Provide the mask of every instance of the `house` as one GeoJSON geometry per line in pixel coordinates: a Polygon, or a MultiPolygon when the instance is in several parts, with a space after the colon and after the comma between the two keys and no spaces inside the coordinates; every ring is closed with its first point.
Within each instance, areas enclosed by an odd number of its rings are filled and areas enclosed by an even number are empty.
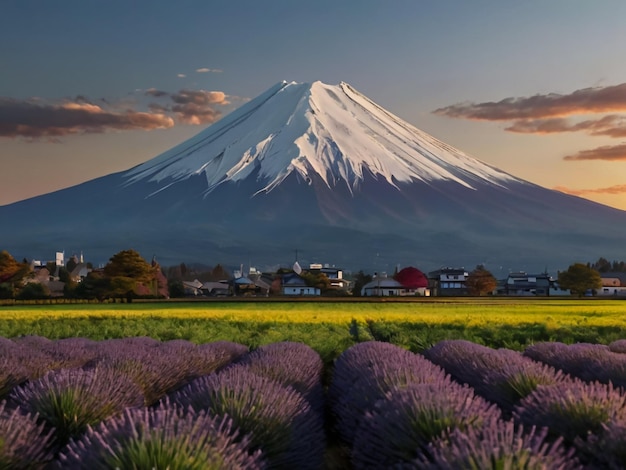
{"type": "Polygon", "coordinates": [[[323,265],[318,263],[314,263],[309,265],[309,272],[316,273],[320,273],[326,275],[330,282],[330,288],[340,290],[348,290],[350,286],[351,282],[348,280],[343,278],[343,270],[339,268],[332,267],[327,264],[323,265]]]}
{"type": "Polygon", "coordinates": [[[231,295],[231,291],[230,286],[227,282],[206,282],[202,284],[201,290],[203,295],[215,297],[220,297],[227,296],[231,295]]]}
{"type": "Polygon", "coordinates": [[[466,286],[466,282],[469,274],[464,268],[454,268],[446,267],[428,273],[429,284],[432,295],[439,296],[465,296],[469,294],[466,286]]]}
{"type": "Polygon", "coordinates": [[[260,275],[255,274],[248,277],[244,276],[239,277],[231,281],[233,288],[233,294],[236,296],[265,296],[269,295],[270,285],[262,280],[260,275]]]}
{"type": "Polygon", "coordinates": [[[287,273],[282,275],[281,280],[281,291],[283,295],[300,296],[318,296],[322,293],[319,288],[307,285],[304,279],[295,273],[287,273]]]}
{"type": "Polygon", "coordinates": [[[203,295],[202,289],[203,283],[196,279],[193,281],[182,281],[184,289],[185,296],[196,296],[203,295]]]}
{"type": "Polygon", "coordinates": [[[596,291],[596,295],[601,296],[610,296],[614,297],[619,296],[626,296],[626,273],[616,272],[611,273],[601,273],[602,287],[596,291]]]}
{"type": "Polygon", "coordinates": [[[78,263],[70,273],[70,279],[75,282],[82,282],[92,270],[86,263],[78,263]]]}
{"type": "Polygon", "coordinates": [[[363,286],[361,290],[361,296],[365,297],[368,296],[376,296],[380,297],[389,296],[401,296],[406,295],[406,288],[399,282],[392,278],[387,277],[386,273],[375,273],[373,280],[363,286]]]}
{"type": "Polygon", "coordinates": [[[534,274],[528,274],[524,272],[518,272],[514,273],[509,273],[501,294],[509,296],[544,296],[555,295],[555,292],[550,292],[557,288],[554,280],[548,273],[534,274]]]}

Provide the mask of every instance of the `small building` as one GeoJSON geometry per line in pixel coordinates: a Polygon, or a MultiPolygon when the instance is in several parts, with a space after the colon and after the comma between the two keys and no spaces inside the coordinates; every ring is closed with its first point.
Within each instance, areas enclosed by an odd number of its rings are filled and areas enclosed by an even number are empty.
{"type": "Polygon", "coordinates": [[[214,297],[222,297],[231,295],[231,291],[230,286],[227,282],[204,282],[201,288],[202,293],[207,296],[214,297]]]}
{"type": "Polygon", "coordinates": [[[70,273],[70,279],[75,282],[82,282],[92,270],[87,263],[82,262],[78,263],[70,273]]]}
{"type": "Polygon", "coordinates": [[[602,287],[596,290],[596,295],[599,296],[621,297],[626,296],[626,273],[621,273],[618,272],[614,273],[601,273],[602,287]]]}
{"type": "Polygon", "coordinates": [[[549,296],[555,284],[554,280],[548,273],[534,274],[528,274],[524,272],[516,272],[508,275],[502,294],[509,296],[549,296]]]}
{"type": "Polygon", "coordinates": [[[375,274],[375,275],[373,280],[363,286],[361,290],[361,296],[365,297],[370,296],[380,297],[389,296],[402,296],[406,294],[406,288],[399,282],[392,278],[387,277],[385,273],[375,274]]]}
{"type": "Polygon", "coordinates": [[[196,279],[193,281],[182,281],[183,285],[184,291],[185,296],[198,296],[203,295],[202,289],[203,283],[196,279]]]}
{"type": "Polygon", "coordinates": [[[334,267],[327,264],[323,265],[318,263],[313,263],[309,265],[309,272],[316,273],[320,273],[326,275],[330,282],[329,287],[333,289],[340,290],[348,290],[350,286],[351,282],[348,280],[343,278],[343,269],[334,267]]]}
{"type": "Polygon", "coordinates": [[[283,295],[298,296],[318,296],[322,294],[319,288],[307,285],[304,279],[295,273],[287,273],[282,275],[281,280],[281,291],[283,295]]]}
{"type": "Polygon", "coordinates": [[[466,284],[469,273],[463,268],[454,268],[446,267],[435,271],[429,272],[428,277],[431,294],[437,296],[467,296],[468,292],[466,284]]]}

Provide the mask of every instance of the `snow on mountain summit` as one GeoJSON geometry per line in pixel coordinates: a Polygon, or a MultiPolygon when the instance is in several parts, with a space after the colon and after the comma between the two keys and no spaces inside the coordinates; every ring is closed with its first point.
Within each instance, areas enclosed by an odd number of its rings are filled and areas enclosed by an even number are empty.
{"type": "Polygon", "coordinates": [[[329,188],[346,184],[351,191],[357,189],[367,172],[394,185],[416,181],[426,182],[448,179],[473,190],[476,181],[505,187],[508,181],[523,181],[475,159],[423,132],[382,108],[347,84],[328,85],[318,81],[312,83],[280,82],[190,139],[125,173],[128,184],[145,179],[162,185],[161,189],[195,175],[205,175],[208,193],[224,182],[238,182],[253,176],[258,182],[257,193],[269,192],[294,171],[305,181],[310,182],[313,176],[321,178],[329,188]]]}

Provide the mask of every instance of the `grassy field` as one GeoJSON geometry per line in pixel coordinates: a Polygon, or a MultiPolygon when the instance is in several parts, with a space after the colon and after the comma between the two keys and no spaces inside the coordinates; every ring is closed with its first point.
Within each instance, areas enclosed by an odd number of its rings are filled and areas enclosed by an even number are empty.
{"type": "Polygon", "coordinates": [[[474,298],[470,299],[423,299],[406,302],[389,299],[368,302],[344,301],[262,301],[152,302],[124,304],[75,304],[13,305],[0,307],[0,336],[40,335],[53,339],[81,336],[99,340],[109,338],[133,336],[149,336],[161,340],[184,339],[199,343],[220,340],[234,341],[252,347],[278,341],[297,341],[313,346],[328,362],[355,342],[374,339],[391,342],[418,352],[443,339],[466,339],[493,347],[520,349],[535,342],[547,341],[608,343],[626,336],[626,301],[597,299],[474,298]]]}

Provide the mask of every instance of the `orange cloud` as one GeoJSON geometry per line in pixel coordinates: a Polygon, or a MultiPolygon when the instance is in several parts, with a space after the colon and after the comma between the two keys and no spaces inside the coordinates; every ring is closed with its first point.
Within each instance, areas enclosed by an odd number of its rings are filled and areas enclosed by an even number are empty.
{"type": "Polygon", "coordinates": [[[187,124],[197,125],[213,123],[221,117],[222,113],[216,107],[230,104],[229,98],[224,92],[218,91],[195,90],[183,89],[175,93],[170,93],[152,88],[145,91],[145,95],[157,98],[169,98],[173,103],[168,105],[158,104],[150,104],[149,107],[154,111],[168,111],[174,114],[178,121],[187,124]]]}
{"type": "Polygon", "coordinates": [[[552,189],[562,192],[573,195],[579,196],[583,196],[593,194],[610,194],[615,195],[622,194],[626,193],[626,185],[616,185],[611,187],[588,189],[574,189],[561,186],[558,186],[552,189]]]}
{"type": "Polygon", "coordinates": [[[626,111],[626,83],[613,86],[588,88],[577,90],[572,93],[564,95],[554,93],[520,98],[509,97],[497,102],[470,103],[461,103],[437,109],[433,113],[447,117],[494,121],[529,119],[539,119],[596,113],[602,113],[626,111]]]}
{"type": "Polygon", "coordinates": [[[582,121],[576,123],[564,118],[558,118],[527,120],[519,120],[504,129],[511,132],[535,134],[544,134],[568,132],[585,132],[594,136],[626,137],[626,117],[617,115],[608,115],[599,119],[582,121]]]}
{"type": "Polygon", "coordinates": [[[591,160],[614,161],[626,161],[626,144],[619,144],[621,145],[609,146],[603,146],[588,150],[584,150],[577,153],[576,154],[563,157],[564,160],[569,161],[582,161],[591,160]]]}
{"type": "Polygon", "coordinates": [[[57,104],[46,103],[39,100],[21,100],[0,97],[0,136],[12,138],[21,137],[32,139],[47,137],[51,138],[75,134],[100,133],[112,130],[148,130],[174,127],[174,121],[171,117],[161,113],[142,112],[129,109],[121,111],[112,111],[86,101],[83,96],[73,101],[67,101],[57,104]]]}

